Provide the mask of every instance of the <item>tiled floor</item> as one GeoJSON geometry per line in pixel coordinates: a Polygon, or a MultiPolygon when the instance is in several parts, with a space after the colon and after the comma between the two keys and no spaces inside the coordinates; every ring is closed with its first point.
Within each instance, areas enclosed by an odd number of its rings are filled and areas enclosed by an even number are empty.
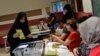
{"type": "Polygon", "coordinates": [[[9,53],[8,53],[3,49],[5,48],[0,48],[0,56],[10,56],[9,53]]]}

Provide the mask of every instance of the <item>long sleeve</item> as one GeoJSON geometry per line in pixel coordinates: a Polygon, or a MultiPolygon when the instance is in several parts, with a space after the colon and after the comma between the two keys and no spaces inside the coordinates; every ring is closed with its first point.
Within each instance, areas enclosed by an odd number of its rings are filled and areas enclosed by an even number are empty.
{"type": "Polygon", "coordinates": [[[14,38],[13,39],[13,35],[16,31],[15,32],[14,28],[11,28],[9,32],[8,31],[7,40],[10,44],[12,42],[14,38]]]}
{"type": "Polygon", "coordinates": [[[15,28],[11,28],[7,36],[7,40],[10,45],[10,46],[12,50],[17,47],[20,43],[20,39],[18,38],[14,38],[13,35],[14,34],[16,33],[16,29],[15,28]]]}

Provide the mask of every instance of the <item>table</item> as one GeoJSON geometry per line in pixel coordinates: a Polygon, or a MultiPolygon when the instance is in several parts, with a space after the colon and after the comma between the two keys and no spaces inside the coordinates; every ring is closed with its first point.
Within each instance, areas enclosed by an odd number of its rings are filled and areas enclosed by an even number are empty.
{"type": "Polygon", "coordinates": [[[49,30],[38,31],[34,31],[30,33],[33,35],[33,38],[38,38],[38,36],[49,35],[50,34],[50,30],[48,29],[49,30]]]}
{"type": "Polygon", "coordinates": [[[46,56],[45,53],[46,55],[47,51],[52,50],[50,51],[56,50],[57,52],[57,56],[74,56],[73,53],[68,50],[66,46],[62,45],[59,46],[59,48],[52,48],[53,44],[57,44],[59,42],[51,42],[45,43],[45,47],[44,45],[44,41],[43,40],[39,41],[41,40],[37,41],[31,42],[26,42],[25,45],[31,43],[35,43],[37,44],[33,47],[27,47],[29,46],[25,47],[26,46],[20,47],[25,43],[21,43],[18,47],[13,50],[13,52],[15,55],[16,56],[46,56]]]}
{"type": "Polygon", "coordinates": [[[44,51],[45,55],[48,51],[55,51],[56,49],[57,53],[57,56],[74,56],[72,52],[70,52],[66,46],[62,45],[59,46],[59,48],[53,48],[53,44],[56,44],[58,42],[48,42],[45,46],[45,53],[44,51]]]}
{"type": "Polygon", "coordinates": [[[37,34],[46,33],[50,32],[49,28],[48,30],[38,31],[31,32],[31,34],[34,34],[32,35],[37,34]]]}

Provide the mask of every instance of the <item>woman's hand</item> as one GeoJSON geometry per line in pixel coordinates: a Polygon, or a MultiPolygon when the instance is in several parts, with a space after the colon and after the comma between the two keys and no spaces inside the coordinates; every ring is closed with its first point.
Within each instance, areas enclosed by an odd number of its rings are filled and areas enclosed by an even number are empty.
{"type": "Polygon", "coordinates": [[[17,38],[21,35],[17,33],[13,34],[14,39],[15,38],[17,38]]]}
{"type": "Polygon", "coordinates": [[[54,35],[51,35],[52,38],[56,38],[58,36],[54,35]]]}
{"type": "Polygon", "coordinates": [[[73,50],[74,56],[78,56],[79,52],[78,53],[78,48],[74,48],[73,50]]]}
{"type": "Polygon", "coordinates": [[[48,43],[50,41],[48,39],[44,39],[42,40],[46,42],[44,43],[48,43]]]}
{"type": "Polygon", "coordinates": [[[32,34],[28,34],[27,36],[28,38],[32,38],[34,36],[32,34]]]}
{"type": "Polygon", "coordinates": [[[51,35],[51,38],[57,39],[61,39],[59,37],[55,35],[51,35]]]}

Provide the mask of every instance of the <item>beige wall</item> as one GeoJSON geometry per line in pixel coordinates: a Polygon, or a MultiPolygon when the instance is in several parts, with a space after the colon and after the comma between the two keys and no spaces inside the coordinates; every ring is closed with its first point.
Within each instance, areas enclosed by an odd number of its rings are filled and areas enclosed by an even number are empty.
{"type": "Polygon", "coordinates": [[[84,12],[93,12],[92,9],[92,5],[91,0],[82,0],[83,2],[83,8],[84,12]]]}
{"type": "Polygon", "coordinates": [[[44,8],[50,6],[50,2],[55,1],[57,0],[0,0],[0,16],[3,15],[14,13],[16,13],[22,11],[27,11],[37,9],[44,8]]]}
{"type": "MultiPolygon", "coordinates": [[[[21,11],[26,11],[38,9],[42,9],[42,15],[41,15],[30,17],[27,18],[30,20],[41,18],[48,17],[48,16],[45,10],[45,7],[50,7],[51,6],[51,2],[58,1],[56,0],[1,0],[3,1],[0,0],[0,16],[14,13],[17,13],[21,11]]],[[[15,21],[13,20],[10,20],[6,21],[0,22],[0,26],[1,25],[12,23],[15,21]]]]}

